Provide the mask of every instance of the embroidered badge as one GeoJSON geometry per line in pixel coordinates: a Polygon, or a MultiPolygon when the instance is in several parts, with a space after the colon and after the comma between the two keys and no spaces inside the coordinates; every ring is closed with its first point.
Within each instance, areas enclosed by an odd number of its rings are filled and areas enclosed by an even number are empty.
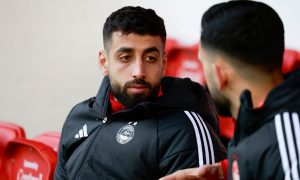
{"type": "Polygon", "coordinates": [[[240,177],[238,164],[237,160],[234,160],[232,164],[232,179],[235,180],[240,180],[240,177]]]}
{"type": "Polygon", "coordinates": [[[134,136],[134,127],[131,125],[127,125],[123,127],[117,132],[116,138],[117,140],[120,144],[125,144],[129,142],[134,136]]]}

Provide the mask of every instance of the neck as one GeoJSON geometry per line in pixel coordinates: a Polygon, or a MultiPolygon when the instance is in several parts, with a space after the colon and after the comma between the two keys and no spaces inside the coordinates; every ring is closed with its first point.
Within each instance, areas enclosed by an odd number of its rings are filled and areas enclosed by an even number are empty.
{"type": "Polygon", "coordinates": [[[240,78],[238,82],[235,86],[233,86],[231,91],[230,98],[231,106],[230,104],[230,109],[233,116],[233,117],[237,118],[239,110],[240,104],[240,96],[243,91],[247,89],[251,92],[251,96],[253,105],[253,108],[257,108],[261,107],[266,98],[270,91],[284,80],[283,76],[281,72],[275,72],[273,73],[266,73],[258,75],[258,78],[253,77],[255,78],[244,79],[240,78]]]}

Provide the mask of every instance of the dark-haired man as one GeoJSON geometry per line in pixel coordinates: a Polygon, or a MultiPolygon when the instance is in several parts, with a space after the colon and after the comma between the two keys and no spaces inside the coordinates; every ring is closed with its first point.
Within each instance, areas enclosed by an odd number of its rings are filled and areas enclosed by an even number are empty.
{"type": "Polygon", "coordinates": [[[164,50],[166,39],[166,33],[163,20],[152,10],[139,7],[124,7],[111,14],[105,22],[103,30],[104,50],[99,53],[99,64],[105,76],[97,96],[75,106],[70,113],[63,127],[59,153],[59,159],[55,174],[55,179],[156,179],[180,169],[200,166],[217,162],[227,157],[225,151],[217,136],[218,124],[213,104],[203,87],[187,79],[178,79],[167,77],[163,78],[166,62],[166,55],[164,50]]]}
{"type": "Polygon", "coordinates": [[[300,103],[300,69],[284,77],[281,70],[284,48],[284,28],[281,19],[273,9],[264,3],[252,1],[230,1],[212,6],[205,13],[202,19],[201,47],[199,53],[199,58],[202,62],[209,90],[216,104],[224,115],[232,114],[237,120],[234,136],[228,147],[228,172],[226,166],[226,161],[217,164],[179,171],[162,179],[166,180],[193,179],[226,179],[228,174],[229,179],[300,179],[300,127],[299,123],[300,103]]]}

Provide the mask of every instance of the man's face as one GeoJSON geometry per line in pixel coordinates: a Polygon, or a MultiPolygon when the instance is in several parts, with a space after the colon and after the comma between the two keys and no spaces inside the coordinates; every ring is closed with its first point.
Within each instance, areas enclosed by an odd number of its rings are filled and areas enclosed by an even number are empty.
{"type": "Polygon", "coordinates": [[[105,76],[107,74],[110,80],[112,93],[116,99],[127,107],[131,107],[143,101],[151,101],[156,97],[160,87],[161,78],[163,77],[166,63],[165,54],[161,38],[159,36],[141,35],[131,33],[127,35],[117,31],[112,34],[112,38],[107,50],[104,68],[107,68],[107,71],[103,71],[105,76]]]}
{"type": "Polygon", "coordinates": [[[211,51],[200,46],[199,50],[198,57],[202,64],[205,77],[208,89],[212,97],[217,108],[219,114],[225,116],[231,116],[230,108],[230,104],[229,100],[226,96],[218,86],[216,81],[217,81],[214,70],[213,69],[215,58],[215,54],[211,51]]]}

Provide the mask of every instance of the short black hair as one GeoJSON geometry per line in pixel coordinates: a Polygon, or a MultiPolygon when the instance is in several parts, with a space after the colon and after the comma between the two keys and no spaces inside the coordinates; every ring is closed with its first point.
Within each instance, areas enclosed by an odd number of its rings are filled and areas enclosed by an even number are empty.
{"type": "Polygon", "coordinates": [[[120,31],[125,34],[135,33],[141,35],[148,35],[159,36],[162,40],[164,47],[166,40],[166,31],[163,19],[156,14],[154,10],[150,9],[146,9],[139,6],[135,7],[131,6],[126,6],[114,12],[107,18],[103,28],[103,39],[104,47],[107,48],[107,44],[111,39],[113,32],[120,31]]]}
{"type": "Polygon", "coordinates": [[[278,14],[269,6],[260,2],[240,0],[241,1],[230,1],[218,4],[211,7],[204,13],[201,24],[202,28],[201,39],[201,45],[204,47],[220,51],[229,56],[242,61],[246,64],[259,67],[265,70],[271,70],[281,68],[283,59],[284,45],[284,29],[283,24],[278,14]]]}

